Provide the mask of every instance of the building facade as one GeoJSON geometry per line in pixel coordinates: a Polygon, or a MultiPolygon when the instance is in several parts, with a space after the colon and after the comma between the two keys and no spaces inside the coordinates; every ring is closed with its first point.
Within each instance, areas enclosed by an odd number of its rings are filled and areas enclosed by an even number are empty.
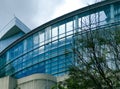
{"type": "Polygon", "coordinates": [[[74,37],[76,33],[76,32],[83,33],[87,31],[90,28],[94,30],[99,27],[100,28],[106,28],[114,26],[119,26],[120,24],[120,0],[106,0],[108,1],[103,1],[83,8],[72,12],[55,19],[36,28],[17,39],[12,43],[0,52],[0,77],[10,76],[16,79],[20,79],[29,76],[33,74],[40,74],[38,73],[50,74],[57,77],[62,76],[68,73],[68,71],[69,67],[73,64],[75,64],[74,53],[72,49],[74,48],[74,37]]]}

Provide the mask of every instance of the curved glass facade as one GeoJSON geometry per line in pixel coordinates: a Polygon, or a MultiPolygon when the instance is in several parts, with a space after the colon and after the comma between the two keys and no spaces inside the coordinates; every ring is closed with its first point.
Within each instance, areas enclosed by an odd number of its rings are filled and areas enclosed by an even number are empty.
{"type": "Polygon", "coordinates": [[[106,24],[114,23],[120,21],[120,2],[102,6],[92,9],[86,11],[81,13],[78,12],[78,14],[71,16],[68,18],[63,19],[60,21],[56,22],[56,23],[46,27],[43,29],[27,37],[23,40],[19,42],[14,46],[12,47],[3,54],[0,57],[0,77],[10,75],[17,78],[21,78],[35,73],[44,73],[51,74],[55,76],[60,76],[66,74],[69,67],[71,65],[74,63],[74,53],[72,50],[74,47],[74,36],[76,32],[78,32],[83,33],[87,31],[87,29],[92,28],[93,30],[100,26],[100,27],[104,27],[108,25],[106,24]]]}

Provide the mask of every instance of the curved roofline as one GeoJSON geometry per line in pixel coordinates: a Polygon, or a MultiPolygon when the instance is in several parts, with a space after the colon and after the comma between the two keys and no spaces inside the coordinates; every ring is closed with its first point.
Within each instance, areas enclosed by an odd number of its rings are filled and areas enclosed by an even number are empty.
{"type": "Polygon", "coordinates": [[[0,56],[6,52],[8,50],[19,42],[23,40],[33,34],[41,30],[54,24],[60,21],[68,18],[76,15],[90,10],[103,6],[107,5],[120,1],[120,0],[107,0],[105,1],[100,2],[84,7],[79,9],[66,14],[52,20],[34,29],[23,36],[14,42],[6,48],[0,53],[0,56]]]}

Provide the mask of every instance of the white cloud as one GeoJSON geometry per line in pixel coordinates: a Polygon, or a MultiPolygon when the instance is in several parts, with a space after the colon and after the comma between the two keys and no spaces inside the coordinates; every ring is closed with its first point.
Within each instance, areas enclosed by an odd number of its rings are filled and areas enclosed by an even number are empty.
{"type": "Polygon", "coordinates": [[[51,20],[53,15],[55,11],[58,6],[64,3],[64,0],[59,0],[61,1],[57,0],[54,0],[53,2],[45,0],[40,0],[39,0],[38,5],[37,15],[36,13],[32,20],[35,25],[38,26],[45,23],[46,22],[50,21],[51,20]],[[40,2],[42,1],[42,3],[40,2]],[[47,2],[47,3],[46,4],[46,2],[47,2]]]}
{"type": "Polygon", "coordinates": [[[51,17],[54,18],[55,18],[67,13],[68,13],[81,8],[94,3],[101,1],[102,0],[88,0],[90,1],[86,0],[64,0],[64,3],[60,5],[60,6],[55,9],[55,12],[53,16],[51,17]]]}
{"type": "MultiPolygon", "coordinates": [[[[88,1],[88,0],[0,0],[0,29],[2,29],[14,16],[14,14],[25,24],[32,29],[38,27],[36,26],[41,26],[39,25],[43,24],[48,21],[57,17],[67,13],[80,8],[86,5],[88,1]]],[[[90,3],[91,3],[96,0],[89,0],[90,3]]]]}
{"type": "Polygon", "coordinates": [[[56,10],[53,16],[53,18],[55,18],[62,15],[70,12],[80,8],[86,5],[81,1],[83,0],[65,0],[64,4],[63,4],[56,8],[56,10]]]}
{"type": "Polygon", "coordinates": [[[45,22],[50,20],[51,19],[56,7],[63,3],[64,0],[0,0],[0,29],[2,29],[14,16],[14,14],[25,24],[30,28],[32,29],[40,25],[41,24],[45,23],[45,22]]]}

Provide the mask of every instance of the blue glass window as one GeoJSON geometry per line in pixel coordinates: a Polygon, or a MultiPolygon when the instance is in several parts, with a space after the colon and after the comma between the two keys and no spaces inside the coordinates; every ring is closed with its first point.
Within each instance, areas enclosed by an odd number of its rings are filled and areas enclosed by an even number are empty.
{"type": "Polygon", "coordinates": [[[69,35],[73,33],[72,29],[73,31],[73,21],[69,21],[71,22],[67,22],[66,25],[66,35],[69,35]]]}
{"type": "Polygon", "coordinates": [[[58,39],[58,27],[54,27],[56,28],[52,28],[52,40],[54,40],[58,39]]]}
{"type": "Polygon", "coordinates": [[[59,27],[59,38],[65,37],[65,24],[61,25],[59,27]]]}
{"type": "Polygon", "coordinates": [[[30,37],[28,37],[26,41],[27,41],[26,45],[27,44],[26,46],[27,50],[31,50],[33,46],[33,39],[31,35],[30,37]]]}
{"type": "Polygon", "coordinates": [[[45,32],[43,31],[41,31],[39,35],[40,42],[40,46],[44,44],[45,38],[45,32]]]}
{"type": "Polygon", "coordinates": [[[33,46],[36,47],[39,45],[39,38],[38,33],[37,33],[33,35],[33,46]]]}

